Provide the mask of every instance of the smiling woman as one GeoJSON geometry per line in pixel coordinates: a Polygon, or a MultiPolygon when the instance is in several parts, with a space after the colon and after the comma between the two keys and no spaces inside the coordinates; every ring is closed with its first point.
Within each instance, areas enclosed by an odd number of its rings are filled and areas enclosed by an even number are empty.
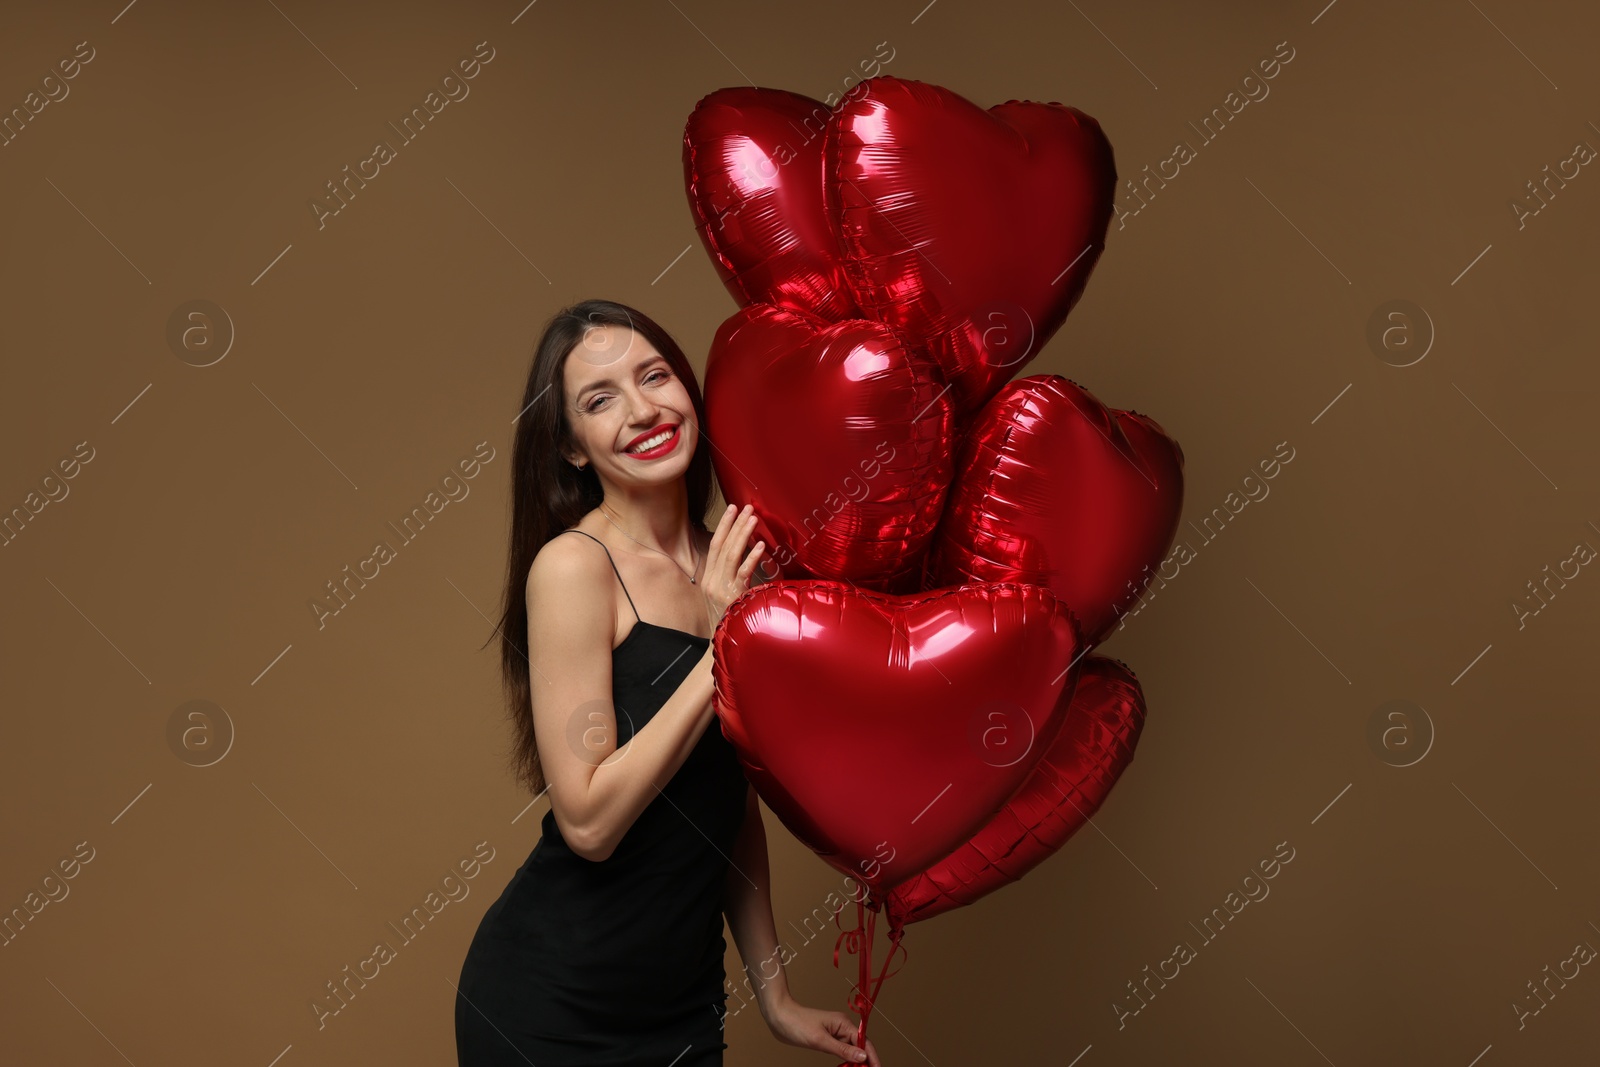
{"type": "MultiPolygon", "coordinates": [[[[511,546],[501,621],[501,665],[515,733],[512,763],[530,793],[550,796],[539,842],[482,919],[462,967],[454,1013],[460,1067],[584,1064],[720,1067],[726,1007],[724,915],[745,961],[773,959],[777,946],[768,882],[768,860],[759,805],[714,711],[714,632],[730,603],[746,591],[766,546],[748,544],[755,523],[751,508],[725,510],[713,533],[704,522],[712,486],[709,444],[702,448],[703,405],[692,369],[674,340],[655,321],[619,303],[590,299],[556,314],[536,347],[513,442],[511,546]]],[[[856,1025],[846,1014],[803,1007],[792,1000],[780,965],[757,992],[762,1013],[777,1039],[859,1061],[845,1041],[856,1025]]]]}

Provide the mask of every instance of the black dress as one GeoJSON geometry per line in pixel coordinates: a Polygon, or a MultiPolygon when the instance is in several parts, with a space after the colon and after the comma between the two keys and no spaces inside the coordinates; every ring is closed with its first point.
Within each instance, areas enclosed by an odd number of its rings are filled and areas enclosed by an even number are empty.
{"type": "MultiPolygon", "coordinates": [[[[551,811],[542,820],[542,838],[481,921],[462,968],[455,1005],[455,1030],[459,1067],[598,1065],[614,1067],[721,1067],[726,1002],[722,911],[731,852],[745,814],[748,783],[719,722],[712,722],[665,788],[652,799],[604,862],[580,858],[565,844],[551,811]]],[[[618,748],[642,728],[682,682],[707,647],[708,638],[638,620],[611,657],[618,748]]]]}

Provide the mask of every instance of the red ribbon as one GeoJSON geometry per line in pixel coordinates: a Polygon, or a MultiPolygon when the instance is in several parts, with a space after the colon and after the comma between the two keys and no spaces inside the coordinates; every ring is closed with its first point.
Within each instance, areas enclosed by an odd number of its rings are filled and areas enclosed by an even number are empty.
{"type": "MultiPolygon", "coordinates": [[[[882,903],[869,895],[870,904],[859,898],[857,902],[857,925],[850,929],[842,929],[836,941],[833,956],[834,967],[838,968],[840,949],[858,955],[859,975],[848,1000],[848,1007],[860,1016],[854,1043],[857,1048],[864,1049],[869,1018],[884,981],[893,973],[886,970],[896,951],[906,954],[902,942],[904,927],[892,923],[889,932],[892,946],[876,978],[872,979],[871,952],[875,934],[875,920],[882,903]]],[[[838,913],[834,914],[834,922],[838,925],[838,913]]],[[[856,1067],[849,1063],[839,1067],[856,1067]]]]}

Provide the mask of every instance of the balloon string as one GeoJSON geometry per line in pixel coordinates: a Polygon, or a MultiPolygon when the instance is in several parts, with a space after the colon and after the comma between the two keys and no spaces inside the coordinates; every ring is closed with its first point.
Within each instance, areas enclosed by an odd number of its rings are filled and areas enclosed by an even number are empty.
{"type": "MultiPolygon", "coordinates": [[[[833,958],[837,968],[840,947],[858,956],[858,978],[848,1000],[848,1006],[860,1016],[854,1043],[857,1048],[865,1049],[868,1022],[884,981],[899,970],[889,971],[888,967],[897,950],[904,956],[908,955],[902,943],[904,927],[893,923],[889,932],[892,944],[875,979],[872,975],[871,951],[875,935],[875,922],[880,903],[874,899],[870,905],[859,898],[857,904],[857,926],[848,930],[842,930],[836,941],[833,958]]],[[[838,916],[836,912],[834,918],[838,926],[838,916]]]]}

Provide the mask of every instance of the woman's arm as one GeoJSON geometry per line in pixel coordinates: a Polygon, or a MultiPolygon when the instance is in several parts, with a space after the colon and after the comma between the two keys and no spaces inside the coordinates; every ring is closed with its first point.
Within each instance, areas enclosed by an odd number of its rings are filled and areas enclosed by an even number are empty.
{"type": "Polygon", "coordinates": [[[579,537],[553,539],[535,558],[527,583],[531,695],[537,746],[558,828],[574,852],[596,863],[609,857],[630,826],[684,762],[713,717],[712,650],[708,647],[676,690],[626,745],[617,746],[616,715],[610,693],[614,612],[609,599],[583,594],[616,581],[606,557],[579,537]]]}
{"type": "Polygon", "coordinates": [[[870,1067],[880,1067],[875,1048],[868,1038],[865,1053],[853,1046],[857,1023],[844,1013],[810,1008],[797,1003],[789,992],[771,906],[769,862],[764,827],[756,791],[752,785],[747,790],[745,818],[735,842],[726,881],[727,897],[725,913],[746,971],[753,969],[758,1005],[774,1036],[784,1043],[823,1051],[853,1062],[867,1062],[870,1067]]]}
{"type": "Polygon", "coordinates": [[[736,839],[727,878],[727,902],[725,913],[746,971],[750,973],[763,1016],[770,1017],[771,1008],[790,997],[779,949],[770,899],[770,876],[766,840],[758,798],[753,786],[747,786],[746,810],[743,823],[736,839]]]}
{"type": "MultiPolygon", "coordinates": [[[[554,537],[536,554],[527,579],[531,699],[537,748],[549,787],[553,814],[565,840],[576,853],[595,862],[607,859],[639,816],[682,765],[714,717],[713,642],[693,665],[686,678],[628,743],[619,747],[611,684],[615,610],[609,594],[596,597],[592,591],[611,588],[613,563],[581,538],[554,537]]],[[[736,517],[731,505],[720,521],[709,546],[700,587],[712,626],[718,625],[729,603],[746,589],[749,575],[758,565],[764,545],[743,551],[755,523],[750,506],[736,517]]]]}

